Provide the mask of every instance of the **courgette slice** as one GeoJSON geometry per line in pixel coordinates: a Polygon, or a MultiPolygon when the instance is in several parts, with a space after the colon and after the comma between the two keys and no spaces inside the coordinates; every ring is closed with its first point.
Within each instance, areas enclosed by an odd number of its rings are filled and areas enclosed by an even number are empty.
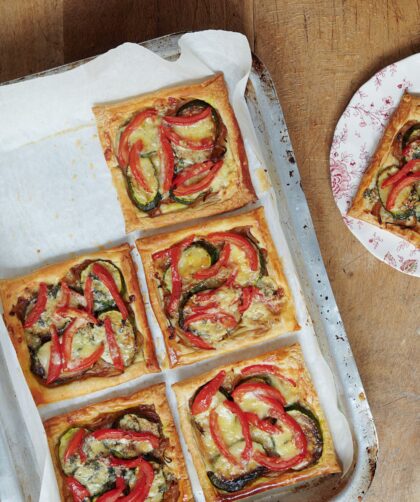
{"type": "Polygon", "coordinates": [[[420,139],[420,123],[415,123],[417,124],[412,125],[404,134],[402,141],[402,147],[403,149],[410,143],[415,140],[420,139]]]}
{"type": "Polygon", "coordinates": [[[111,261],[102,260],[98,260],[91,263],[82,271],[81,276],[82,287],[84,289],[86,281],[89,275],[93,277],[92,285],[94,304],[93,308],[95,313],[99,313],[116,307],[114,299],[106,286],[93,274],[92,269],[94,264],[97,263],[104,267],[111,275],[117,287],[120,294],[123,295],[126,288],[123,276],[119,268],[114,265],[111,261]]]}
{"type": "Polygon", "coordinates": [[[182,204],[186,205],[190,205],[194,203],[196,201],[204,194],[208,191],[208,189],[200,191],[187,195],[182,196],[178,196],[174,194],[173,189],[171,189],[169,193],[170,197],[175,201],[182,204]]]}
{"type": "MultiPolygon", "coordinates": [[[[378,174],[376,182],[377,190],[381,203],[383,207],[394,219],[399,220],[404,220],[413,214],[413,209],[408,209],[403,207],[402,203],[406,198],[407,194],[405,188],[399,195],[392,211],[387,210],[386,205],[387,199],[392,188],[391,186],[382,187],[382,183],[389,177],[395,174],[399,171],[399,167],[395,166],[388,166],[381,170],[378,174]]],[[[407,187],[410,192],[412,187],[407,187]]]]}
{"type": "Polygon", "coordinates": [[[265,467],[259,467],[251,471],[236,477],[232,479],[226,479],[219,476],[212,471],[208,471],[207,474],[211,482],[217,489],[231,493],[238,491],[242,489],[248,484],[258,478],[264,475],[267,470],[265,467]]]}
{"type": "Polygon", "coordinates": [[[159,191],[159,182],[156,170],[151,160],[150,156],[140,156],[140,168],[150,191],[146,191],[136,180],[131,170],[130,166],[128,166],[125,172],[129,196],[134,204],[141,210],[145,212],[151,211],[157,207],[162,197],[159,191]]]}
{"type": "Polygon", "coordinates": [[[412,141],[408,144],[404,150],[404,162],[406,163],[414,159],[420,159],[420,139],[415,139],[417,140],[412,141]]]}
{"type": "MultiPolygon", "coordinates": [[[[182,252],[178,265],[178,270],[181,278],[191,278],[194,273],[200,270],[208,268],[218,260],[219,256],[219,252],[217,248],[210,243],[204,240],[199,240],[194,242],[182,252]]],[[[163,282],[168,291],[172,291],[172,275],[171,268],[170,266],[164,271],[163,282]]]]}

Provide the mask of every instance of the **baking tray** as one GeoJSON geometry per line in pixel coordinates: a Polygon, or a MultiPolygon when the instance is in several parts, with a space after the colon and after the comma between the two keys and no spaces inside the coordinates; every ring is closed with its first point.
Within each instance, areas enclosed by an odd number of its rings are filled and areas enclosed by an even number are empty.
{"type": "MultiPolygon", "coordinates": [[[[361,500],[368,489],[375,473],[378,448],[377,436],[371,413],[321,256],[313,225],[301,184],[298,170],[284,118],[271,76],[261,61],[254,54],[252,68],[246,91],[246,99],[260,144],[263,148],[264,159],[275,190],[281,222],[292,254],[309,313],[312,319],[322,353],[333,373],[338,393],[339,404],[351,427],[355,449],[353,464],[345,477],[317,481],[289,490],[283,497],[288,500],[325,500],[348,501],[361,500]]],[[[33,486],[39,486],[43,474],[36,469],[30,438],[16,401],[10,398],[13,394],[13,386],[0,353],[0,400],[1,411],[7,409],[7,413],[0,413],[1,426],[0,437],[0,500],[4,502],[24,500],[34,500],[29,491],[33,486]]],[[[140,44],[168,60],[175,60],[179,55],[178,40],[181,34],[171,34],[140,44]]],[[[2,84],[6,85],[15,82],[66,71],[88,61],[90,58],[2,84]]],[[[263,500],[269,500],[269,496],[265,495],[263,500]]]]}

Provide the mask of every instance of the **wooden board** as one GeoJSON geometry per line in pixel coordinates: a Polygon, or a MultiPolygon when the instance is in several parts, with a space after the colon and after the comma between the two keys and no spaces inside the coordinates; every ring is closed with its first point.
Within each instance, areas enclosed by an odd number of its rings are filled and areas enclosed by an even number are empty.
{"type": "Polygon", "coordinates": [[[377,425],[380,443],[380,459],[377,473],[366,500],[409,501],[420,500],[420,478],[417,466],[420,433],[418,417],[419,387],[418,363],[420,359],[419,281],[396,271],[374,258],[352,235],[343,223],[332,196],[329,180],[328,156],[335,124],[355,90],[379,69],[388,64],[418,51],[420,47],[420,6],[415,0],[253,0],[88,0],[1,0],[0,5],[1,32],[0,82],[100,53],[125,41],[140,41],[176,31],[212,28],[237,30],[246,34],[252,47],[271,72],[284,110],[301,175],[327,269],[377,425]]]}

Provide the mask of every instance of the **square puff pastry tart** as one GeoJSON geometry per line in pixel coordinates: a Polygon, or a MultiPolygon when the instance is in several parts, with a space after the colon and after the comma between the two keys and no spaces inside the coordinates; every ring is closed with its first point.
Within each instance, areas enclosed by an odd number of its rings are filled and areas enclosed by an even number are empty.
{"type": "Polygon", "coordinates": [[[90,393],[125,382],[146,373],[158,372],[159,369],[139,287],[136,269],[131,257],[129,244],[124,244],[114,248],[88,254],[45,267],[25,276],[0,281],[0,295],[4,311],[3,316],[25,377],[37,405],[59,401],[90,393]]]}
{"type": "Polygon", "coordinates": [[[296,344],[255,358],[234,363],[172,385],[177,398],[182,431],[193,459],[207,502],[219,502],[239,499],[275,488],[292,485],[319,477],[342,472],[334,450],[333,441],[304,361],[300,346],[296,344]]]}
{"type": "Polygon", "coordinates": [[[252,345],[298,329],[292,296],[266,222],[263,207],[252,211],[165,234],[157,235],[135,241],[143,262],[152,307],[164,336],[170,366],[183,365],[252,345]]]}
{"type": "Polygon", "coordinates": [[[87,497],[82,500],[97,501],[97,496],[104,494],[105,500],[117,500],[117,498],[106,498],[106,495],[124,496],[123,491],[129,492],[130,500],[149,500],[165,502],[191,502],[193,498],[180,443],[166,397],[164,384],[159,384],[137,392],[129,396],[117,398],[102,402],[50,419],[44,423],[62,502],[73,502],[73,493],[78,493],[87,497]]]}
{"type": "Polygon", "coordinates": [[[127,233],[137,229],[156,228],[201,217],[217,214],[241,207],[256,198],[248,170],[248,164],[240,130],[229,102],[228,93],[223,74],[219,73],[199,83],[164,89],[117,103],[98,105],[93,108],[96,119],[100,139],[124,215],[127,233]]]}
{"type": "Polygon", "coordinates": [[[398,107],[392,116],[367,170],[364,174],[348,215],[370,223],[384,229],[405,239],[413,244],[416,248],[420,248],[420,97],[405,92],[398,107]]]}

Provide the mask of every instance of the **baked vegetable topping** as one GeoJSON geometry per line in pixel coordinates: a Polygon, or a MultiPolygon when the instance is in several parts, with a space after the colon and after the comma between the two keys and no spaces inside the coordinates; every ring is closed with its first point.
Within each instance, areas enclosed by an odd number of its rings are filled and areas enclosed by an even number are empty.
{"type": "Polygon", "coordinates": [[[277,366],[266,364],[259,364],[246,367],[240,370],[222,371],[197,391],[190,401],[190,412],[195,431],[205,462],[209,479],[217,489],[227,492],[237,492],[259,477],[290,470],[300,470],[318,461],[322,454],[323,447],[321,430],[318,420],[309,408],[308,404],[301,402],[294,392],[296,382],[283,373],[277,366]],[[276,382],[281,382],[285,393],[280,392],[276,382]]]}
{"type": "Polygon", "coordinates": [[[280,315],[283,295],[283,290],[277,287],[268,274],[264,250],[260,248],[259,244],[248,227],[222,232],[215,232],[205,235],[192,235],[169,248],[158,251],[152,255],[161,289],[162,301],[168,320],[177,337],[177,341],[194,349],[211,350],[225,338],[251,329],[261,331],[267,330],[275,319],[280,315]]]}
{"type": "Polygon", "coordinates": [[[92,261],[88,260],[70,270],[66,277],[56,285],[42,283],[33,291],[29,291],[19,298],[13,311],[18,317],[24,328],[25,338],[29,349],[32,372],[46,385],[58,385],[65,382],[93,375],[106,376],[123,372],[134,360],[138,351],[136,325],[127,300],[124,279],[118,267],[110,261],[100,260],[92,261]]]}
{"type": "Polygon", "coordinates": [[[216,196],[222,185],[216,181],[222,175],[223,159],[226,149],[226,130],[217,111],[207,103],[200,100],[176,101],[172,98],[166,105],[160,105],[158,109],[148,109],[137,114],[121,129],[118,142],[115,146],[115,153],[119,165],[125,176],[129,196],[138,209],[152,216],[159,214],[172,204],[189,205],[200,199],[216,196]]]}
{"type": "Polygon", "coordinates": [[[178,492],[174,488],[178,482],[168,466],[171,461],[166,452],[168,441],[162,432],[162,423],[153,406],[139,406],[122,413],[109,415],[102,419],[93,431],[86,427],[71,427],[61,436],[58,446],[58,456],[68,492],[75,501],[86,502],[129,502],[159,501],[174,502],[178,499],[171,495],[178,492]]]}

